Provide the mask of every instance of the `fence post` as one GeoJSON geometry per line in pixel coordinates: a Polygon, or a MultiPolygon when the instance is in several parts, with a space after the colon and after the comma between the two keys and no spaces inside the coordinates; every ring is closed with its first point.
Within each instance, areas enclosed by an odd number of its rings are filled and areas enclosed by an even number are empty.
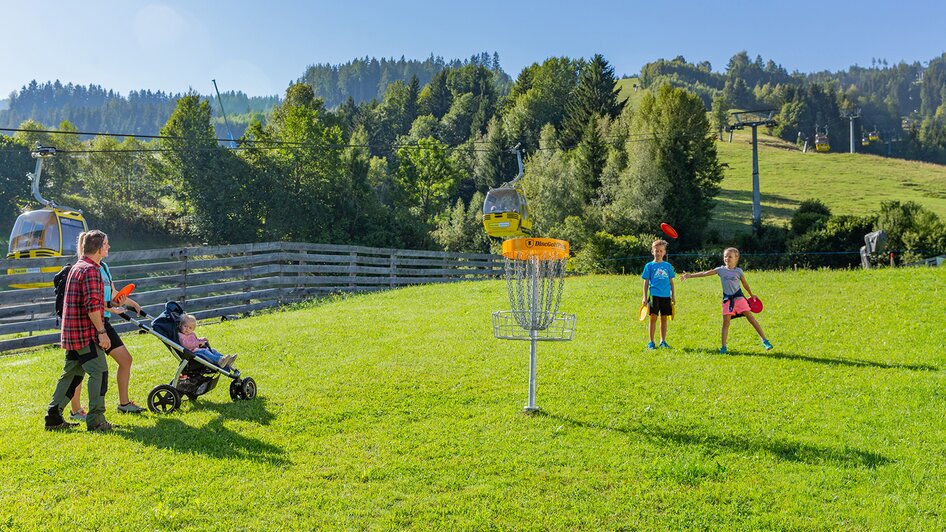
{"type": "Polygon", "coordinates": [[[389,284],[389,288],[396,288],[396,283],[398,262],[397,257],[398,250],[392,248],[390,255],[390,265],[389,284]]]}
{"type": "MultiPolygon", "coordinates": [[[[353,278],[356,277],[355,269],[357,266],[357,252],[353,251],[349,253],[349,276],[353,278]]],[[[349,287],[354,291],[356,287],[356,284],[353,280],[349,282],[349,287]]]]}

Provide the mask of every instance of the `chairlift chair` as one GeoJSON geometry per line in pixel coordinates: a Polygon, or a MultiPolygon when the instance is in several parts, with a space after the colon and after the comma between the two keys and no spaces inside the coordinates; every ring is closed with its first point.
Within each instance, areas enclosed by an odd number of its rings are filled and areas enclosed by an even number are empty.
{"type": "Polygon", "coordinates": [[[530,216],[525,196],[517,183],[522,177],[524,173],[521,153],[518,145],[512,149],[516,151],[519,171],[515,179],[496,188],[489,189],[483,205],[483,221],[484,229],[490,237],[505,238],[529,236],[533,235],[533,225],[530,216]]]}
{"type": "Polygon", "coordinates": [[[825,153],[830,151],[830,146],[828,137],[827,132],[827,125],[824,129],[824,133],[821,133],[816,126],[815,141],[815,148],[817,152],[825,153]]]}
{"type": "MultiPolygon", "coordinates": [[[[39,183],[44,159],[56,154],[55,148],[41,147],[31,153],[36,160],[36,170],[31,174],[33,195],[44,207],[23,213],[17,217],[10,235],[7,259],[17,259],[75,256],[78,237],[81,232],[87,231],[88,227],[81,210],[59,205],[42,197],[39,191],[39,183]]],[[[54,273],[60,270],[59,265],[39,268],[9,268],[7,274],[44,273],[54,273]]],[[[52,287],[51,282],[40,283],[10,284],[11,288],[35,288],[52,287]]]]}

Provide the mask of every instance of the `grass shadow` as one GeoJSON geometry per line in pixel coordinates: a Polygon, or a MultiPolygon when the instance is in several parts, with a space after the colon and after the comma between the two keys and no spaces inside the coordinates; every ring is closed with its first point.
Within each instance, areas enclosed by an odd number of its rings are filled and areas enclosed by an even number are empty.
{"type": "Polygon", "coordinates": [[[879,453],[859,450],[846,446],[835,448],[808,443],[778,439],[753,439],[735,435],[725,435],[707,434],[698,430],[686,431],[641,425],[637,428],[608,426],[600,423],[575,420],[563,415],[543,411],[538,414],[577,427],[619,432],[629,435],[640,436],[680,445],[695,445],[713,449],[723,449],[740,453],[763,451],[781,460],[815,465],[822,464],[832,464],[844,467],[859,467],[873,469],[894,462],[879,453]]]}
{"type": "Polygon", "coordinates": [[[715,355],[722,357],[736,356],[753,357],[788,360],[797,360],[828,365],[888,369],[902,369],[916,371],[939,371],[939,367],[927,364],[891,364],[867,360],[838,358],[825,358],[802,355],[781,351],[764,351],[760,352],[735,350],[730,349],[727,354],[720,354],[717,349],[697,348],[684,350],[685,351],[715,355]]]}
{"type": "Polygon", "coordinates": [[[183,411],[210,411],[215,412],[228,419],[233,419],[258,423],[265,426],[271,424],[276,416],[266,408],[266,397],[258,396],[252,400],[227,403],[218,403],[200,399],[192,400],[184,399],[182,406],[183,411]]]}
{"type": "Polygon", "coordinates": [[[231,404],[196,403],[192,409],[218,412],[217,416],[205,425],[198,428],[187,424],[174,413],[167,415],[155,415],[155,422],[153,426],[120,426],[115,428],[114,433],[126,439],[137,441],[152,447],[183,453],[192,453],[220,459],[239,459],[274,465],[286,465],[290,463],[282,447],[243,435],[226,427],[223,422],[232,419],[255,421],[264,420],[261,425],[269,424],[275,416],[266,410],[264,402],[259,399],[231,404]],[[238,408],[250,404],[251,408],[238,408]]]}

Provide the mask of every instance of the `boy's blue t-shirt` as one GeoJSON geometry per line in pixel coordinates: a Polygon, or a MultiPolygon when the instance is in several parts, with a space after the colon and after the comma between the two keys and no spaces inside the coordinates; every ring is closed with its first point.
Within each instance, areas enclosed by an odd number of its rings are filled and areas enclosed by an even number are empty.
{"type": "Polygon", "coordinates": [[[650,295],[658,297],[672,297],[670,280],[676,276],[673,267],[666,261],[657,262],[651,261],[645,265],[644,270],[641,276],[642,278],[650,281],[650,295]]]}

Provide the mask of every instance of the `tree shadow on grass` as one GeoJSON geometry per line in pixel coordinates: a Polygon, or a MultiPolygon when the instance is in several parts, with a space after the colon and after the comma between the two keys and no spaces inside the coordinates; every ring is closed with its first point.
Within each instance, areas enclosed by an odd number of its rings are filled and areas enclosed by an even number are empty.
{"type": "Polygon", "coordinates": [[[697,429],[689,431],[642,425],[636,428],[610,426],[599,423],[576,420],[558,414],[541,411],[539,415],[578,427],[620,432],[629,435],[641,436],[665,442],[686,445],[695,445],[713,449],[723,449],[740,453],[765,452],[781,460],[815,465],[822,464],[831,464],[843,467],[859,467],[871,469],[892,463],[892,460],[878,453],[860,450],[845,446],[838,448],[774,438],[760,438],[754,439],[736,435],[725,435],[707,434],[697,429]]]}
{"type": "Polygon", "coordinates": [[[785,352],[780,350],[772,351],[755,352],[736,350],[730,350],[725,354],[720,354],[716,349],[698,348],[685,351],[710,354],[722,357],[738,356],[753,357],[761,357],[774,359],[795,360],[831,365],[857,367],[868,367],[886,369],[903,369],[917,371],[939,371],[939,367],[926,364],[891,364],[867,360],[836,358],[822,358],[785,352]]]}
{"type": "Polygon", "coordinates": [[[175,412],[169,415],[154,414],[155,422],[153,426],[117,426],[114,433],[127,439],[137,441],[150,446],[182,453],[195,453],[214,458],[240,459],[279,466],[289,464],[282,447],[243,435],[225,426],[224,422],[230,420],[255,421],[263,425],[269,424],[275,416],[266,410],[264,401],[259,397],[253,400],[230,404],[217,404],[206,402],[196,403],[192,410],[209,410],[219,413],[216,417],[201,427],[194,427],[185,423],[179,416],[185,415],[188,410],[175,412]]]}

